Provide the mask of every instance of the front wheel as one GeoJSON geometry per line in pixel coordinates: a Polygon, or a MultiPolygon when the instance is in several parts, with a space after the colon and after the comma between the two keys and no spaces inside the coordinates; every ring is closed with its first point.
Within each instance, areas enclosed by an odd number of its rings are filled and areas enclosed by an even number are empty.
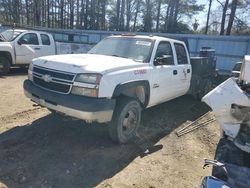
{"type": "Polygon", "coordinates": [[[4,57],[0,57],[0,74],[5,75],[8,73],[9,73],[10,69],[10,62],[8,58],[4,57]]]}
{"type": "Polygon", "coordinates": [[[119,100],[115,109],[114,112],[112,119],[109,125],[109,134],[112,140],[119,143],[125,143],[129,141],[135,134],[140,124],[141,118],[141,113],[142,109],[140,103],[136,100],[132,98],[126,98],[125,97],[120,100],[119,100]]]}

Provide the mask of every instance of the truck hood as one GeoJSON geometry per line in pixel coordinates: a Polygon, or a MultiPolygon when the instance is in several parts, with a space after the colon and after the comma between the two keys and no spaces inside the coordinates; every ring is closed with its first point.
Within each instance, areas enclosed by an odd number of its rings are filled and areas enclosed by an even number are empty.
{"type": "Polygon", "coordinates": [[[99,73],[103,74],[114,71],[122,69],[141,67],[147,66],[147,64],[141,62],[137,62],[131,59],[117,57],[101,55],[93,54],[68,54],[66,55],[57,55],[41,57],[33,60],[34,65],[42,66],[50,69],[54,69],[68,72],[77,73],[99,73]]]}
{"type": "Polygon", "coordinates": [[[0,41],[0,48],[2,48],[5,47],[3,48],[7,47],[12,48],[11,42],[6,42],[0,41]]]}

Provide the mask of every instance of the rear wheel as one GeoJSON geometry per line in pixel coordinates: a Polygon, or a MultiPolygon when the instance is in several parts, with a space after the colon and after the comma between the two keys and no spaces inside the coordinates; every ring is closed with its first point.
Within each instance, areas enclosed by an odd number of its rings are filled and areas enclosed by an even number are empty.
{"type": "Polygon", "coordinates": [[[125,97],[121,99],[118,102],[113,115],[112,120],[109,125],[109,134],[112,140],[119,143],[125,143],[129,141],[135,134],[140,124],[141,118],[141,113],[142,109],[140,103],[136,100],[132,98],[125,97]]]}
{"type": "Polygon", "coordinates": [[[10,62],[8,58],[4,57],[0,57],[0,74],[4,74],[3,75],[7,74],[10,70],[10,62]]]}

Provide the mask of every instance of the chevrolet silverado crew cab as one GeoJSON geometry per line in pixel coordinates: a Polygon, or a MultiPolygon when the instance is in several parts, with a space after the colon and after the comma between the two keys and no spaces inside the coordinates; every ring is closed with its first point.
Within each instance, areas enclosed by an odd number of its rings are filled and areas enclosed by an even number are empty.
{"type": "Polygon", "coordinates": [[[55,42],[52,35],[44,32],[16,29],[14,30],[7,30],[1,33],[0,34],[0,74],[5,74],[9,72],[11,66],[26,66],[30,64],[32,59],[43,56],[48,55],[56,55],[56,47],[55,42]]]}
{"type": "Polygon", "coordinates": [[[26,96],[36,103],[49,109],[54,112],[58,112],[90,122],[108,123],[110,136],[114,140],[120,143],[124,143],[128,141],[132,138],[140,124],[142,110],[186,94],[189,89],[192,72],[189,55],[185,43],[181,41],[155,36],[120,35],[122,36],[111,36],[104,39],[95,46],[86,54],[57,55],[37,58],[30,64],[28,72],[28,79],[24,81],[24,91],[26,96]]]}

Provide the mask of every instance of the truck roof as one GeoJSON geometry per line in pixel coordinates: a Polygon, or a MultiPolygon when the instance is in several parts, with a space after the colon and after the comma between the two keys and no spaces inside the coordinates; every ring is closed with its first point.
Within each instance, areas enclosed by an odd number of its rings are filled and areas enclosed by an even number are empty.
{"type": "Polygon", "coordinates": [[[179,42],[184,43],[183,41],[177,40],[170,38],[158,36],[150,35],[140,35],[128,34],[124,34],[122,35],[113,35],[109,37],[113,37],[120,38],[125,37],[129,37],[134,38],[132,37],[137,38],[147,39],[156,40],[164,40],[168,39],[166,40],[174,42],[179,42]]]}
{"type": "MultiPolygon", "coordinates": [[[[50,34],[47,32],[35,30],[31,30],[21,29],[14,29],[14,31],[19,32],[36,32],[50,34]]],[[[11,30],[13,29],[8,29],[11,30]]]]}

